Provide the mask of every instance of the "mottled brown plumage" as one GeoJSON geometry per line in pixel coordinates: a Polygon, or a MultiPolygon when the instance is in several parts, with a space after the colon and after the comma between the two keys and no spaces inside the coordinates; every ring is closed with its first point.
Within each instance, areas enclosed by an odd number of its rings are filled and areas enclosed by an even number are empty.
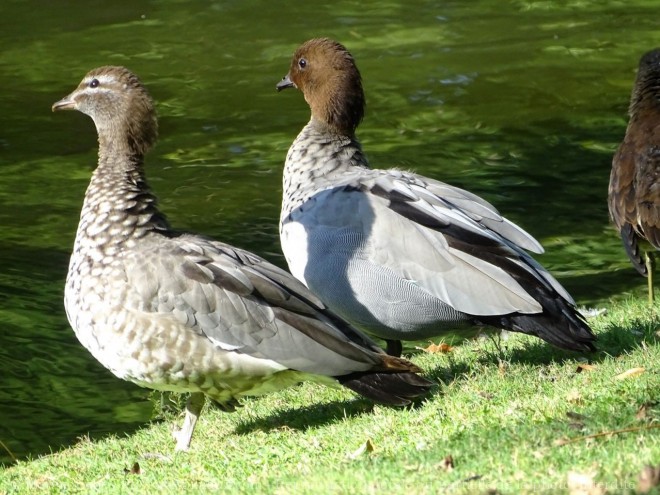
{"type": "Polygon", "coordinates": [[[77,337],[99,362],[120,378],[157,390],[191,392],[183,428],[176,436],[178,450],[187,450],[206,395],[230,411],[241,396],[264,394],[307,380],[333,385],[339,383],[367,397],[386,404],[403,405],[428,391],[431,383],[414,374],[420,370],[411,362],[386,356],[373,342],[326,309],[320,301],[291,275],[252,253],[197,235],[173,231],[157,207],[144,175],[143,155],[156,141],[157,125],[153,101],[136,76],[123,67],[103,67],[89,72],[74,92],[53,105],[53,110],[78,110],[90,116],[97,127],[99,142],[99,159],[85,196],[65,289],[65,309],[77,337]]]}
{"type": "MultiPolygon", "coordinates": [[[[655,250],[660,249],[660,183],[658,179],[660,175],[660,50],[656,49],[645,54],[640,61],[637,77],[633,89],[629,109],[629,121],[624,139],[613,158],[608,195],[608,205],[612,220],[621,236],[625,250],[636,270],[643,276],[650,275],[652,263],[645,260],[640,251],[640,243],[647,240],[655,250]]],[[[650,298],[652,295],[652,288],[649,284],[650,298]]]]}

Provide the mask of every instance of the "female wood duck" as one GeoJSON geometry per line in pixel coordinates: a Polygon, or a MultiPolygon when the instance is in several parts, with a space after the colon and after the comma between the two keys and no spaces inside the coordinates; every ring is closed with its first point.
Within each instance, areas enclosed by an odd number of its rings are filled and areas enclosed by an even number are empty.
{"type": "Polygon", "coordinates": [[[53,110],[77,110],[90,116],[97,127],[99,144],[98,163],[86,193],[65,287],[65,309],[77,337],[98,361],[118,377],[152,389],[193,393],[187,403],[184,427],[176,434],[178,450],[187,450],[206,395],[230,411],[241,396],[263,394],[309,380],[331,385],[339,383],[378,402],[400,406],[427,392],[432,383],[415,374],[420,371],[413,363],[386,355],[372,341],[325,308],[318,298],[288,273],[249,252],[198,235],[173,231],[158,207],[144,174],[143,157],[157,139],[157,122],[152,99],[137,77],[123,67],[106,66],[90,71],[71,94],[53,105],[53,110]]]}

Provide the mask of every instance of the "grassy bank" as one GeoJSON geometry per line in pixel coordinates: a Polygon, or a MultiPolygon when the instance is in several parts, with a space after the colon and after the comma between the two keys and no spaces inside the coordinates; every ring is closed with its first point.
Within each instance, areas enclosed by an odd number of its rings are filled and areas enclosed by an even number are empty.
{"type": "Polygon", "coordinates": [[[410,348],[411,356],[439,386],[429,398],[413,408],[401,410],[375,406],[347,391],[306,384],[271,396],[247,400],[239,411],[228,415],[212,407],[204,410],[190,452],[174,454],[170,430],[181,418],[173,413],[124,439],[114,437],[94,442],[82,438],[76,445],[46,457],[22,462],[0,471],[0,493],[282,493],[417,493],[569,493],[569,485],[581,482],[596,493],[636,493],[639,475],[645,465],[660,466],[660,305],[652,309],[642,299],[608,307],[608,313],[590,320],[599,337],[599,352],[586,356],[558,351],[535,339],[514,335],[499,340],[480,339],[432,354],[410,348]]]}

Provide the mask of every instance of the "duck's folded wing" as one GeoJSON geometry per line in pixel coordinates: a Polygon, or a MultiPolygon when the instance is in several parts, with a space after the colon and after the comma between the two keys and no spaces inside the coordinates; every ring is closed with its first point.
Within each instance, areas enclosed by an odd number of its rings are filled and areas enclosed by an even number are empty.
{"type": "Polygon", "coordinates": [[[381,351],[373,342],[327,311],[305,287],[284,271],[250,253],[219,243],[192,236],[180,236],[174,249],[167,244],[153,246],[154,255],[125,261],[128,282],[139,295],[135,300],[144,301],[139,310],[169,316],[212,342],[221,349],[276,362],[289,369],[331,376],[337,376],[359,371],[397,366],[394,362],[383,363],[381,351]]]}
{"type": "Polygon", "coordinates": [[[619,231],[625,223],[636,224],[635,205],[635,189],[634,185],[635,175],[635,158],[636,154],[633,144],[625,140],[619,147],[616,152],[613,159],[608,192],[608,205],[611,219],[619,231]]]}
{"type": "Polygon", "coordinates": [[[372,183],[370,189],[373,194],[380,195],[386,199],[401,203],[411,206],[410,215],[414,218],[416,209],[422,217],[427,214],[442,221],[443,215],[447,215],[454,211],[460,212],[461,217],[467,217],[475,223],[497,234],[519,248],[539,254],[544,252],[543,248],[537,240],[524,230],[501,215],[494,206],[482,198],[466,190],[438,181],[417,175],[398,171],[389,171],[388,173],[378,175],[372,183]]]}
{"type": "Polygon", "coordinates": [[[390,172],[377,175],[344,188],[344,194],[358,195],[352,201],[362,201],[361,210],[370,212],[361,216],[370,219],[370,225],[363,226],[367,241],[365,245],[371,259],[421,286],[457,310],[474,315],[541,312],[542,308],[528,288],[540,283],[552,288],[572,303],[571,297],[551,275],[522,250],[523,248],[538,251],[543,250],[536,240],[519,227],[502,217],[489,203],[463,190],[408,174],[390,172]]]}
{"type": "Polygon", "coordinates": [[[608,193],[608,205],[610,216],[621,237],[624,248],[632,264],[640,274],[646,276],[647,270],[640,251],[639,242],[636,189],[634,185],[635,179],[635,161],[637,155],[634,144],[626,137],[617,150],[613,158],[608,193]]]}
{"type": "Polygon", "coordinates": [[[638,157],[636,185],[638,220],[639,226],[644,236],[656,249],[660,249],[660,149],[654,147],[638,157]]]}

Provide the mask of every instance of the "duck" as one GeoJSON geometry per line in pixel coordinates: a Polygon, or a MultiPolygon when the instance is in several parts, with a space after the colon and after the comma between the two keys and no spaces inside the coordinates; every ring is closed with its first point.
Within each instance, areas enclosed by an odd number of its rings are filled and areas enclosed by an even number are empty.
{"type": "Polygon", "coordinates": [[[633,87],[628,111],[629,119],[624,138],[613,156],[608,193],[608,207],[611,220],[620,235],[626,253],[636,271],[648,280],[648,300],[651,305],[654,300],[654,294],[652,277],[654,266],[654,251],[660,250],[660,49],[655,49],[646,53],[641,57],[635,82],[633,87]],[[641,250],[646,250],[643,256],[641,250]]]}
{"type": "Polygon", "coordinates": [[[190,393],[182,428],[175,432],[176,451],[188,450],[199,415],[207,397],[228,412],[234,410],[240,397],[266,394],[306,381],[348,388],[376,402],[401,407],[426,394],[434,383],[420,376],[421,369],[411,362],[386,355],[375,342],[330,311],[319,299],[289,273],[252,253],[201,235],[173,230],[148,185],[143,158],[157,140],[157,120],[154,101],[138,77],[124,66],[102,66],[87,73],[74,91],[51,106],[53,111],[76,110],[92,118],[98,134],[98,161],[86,191],[65,284],[64,305],[69,323],[81,344],[105,367],[117,377],[154,390],[190,393]]]}
{"type": "Polygon", "coordinates": [[[498,328],[536,336],[562,349],[593,352],[595,336],[570,295],[555,278],[526,252],[543,253],[543,247],[530,234],[504,217],[489,202],[465,190],[406,170],[371,168],[355,132],[365,113],[365,99],[361,76],[354,59],[343,44],[328,38],[313,38],[296,48],[287,74],[275,85],[278,92],[291,87],[300,90],[311,111],[311,118],[289,147],[283,170],[283,195],[280,219],[280,244],[291,273],[317,295],[328,307],[360,329],[385,341],[388,354],[401,356],[402,341],[425,340],[450,333],[467,335],[470,328],[498,328]]]}

